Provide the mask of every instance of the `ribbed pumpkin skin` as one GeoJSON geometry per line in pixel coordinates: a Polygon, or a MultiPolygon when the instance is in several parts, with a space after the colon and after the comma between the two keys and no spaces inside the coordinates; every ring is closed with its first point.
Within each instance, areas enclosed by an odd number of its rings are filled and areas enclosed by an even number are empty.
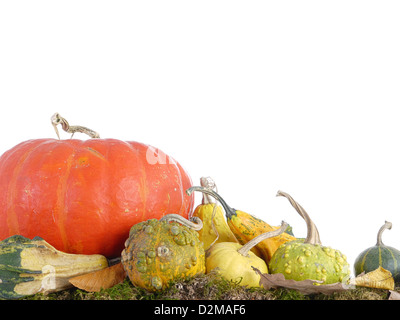
{"type": "Polygon", "coordinates": [[[40,236],[57,249],[67,253],[100,254],[110,257],[115,257],[120,255],[132,225],[151,218],[159,218],[170,213],[177,213],[187,218],[193,207],[193,197],[186,196],[185,191],[191,184],[190,177],[178,163],[159,151],[159,157],[164,163],[155,163],[156,159],[147,145],[136,142],[126,142],[114,139],[65,140],[45,139],[25,141],[6,152],[0,158],[0,240],[16,234],[30,238],[40,236]]]}
{"type": "Polygon", "coordinates": [[[374,246],[367,249],[360,253],[356,259],[354,265],[354,271],[356,276],[360,274],[365,271],[366,273],[374,270],[381,266],[385,269],[391,272],[394,279],[396,283],[400,283],[400,251],[394,248],[389,246],[384,245],[382,246],[374,246]]]}

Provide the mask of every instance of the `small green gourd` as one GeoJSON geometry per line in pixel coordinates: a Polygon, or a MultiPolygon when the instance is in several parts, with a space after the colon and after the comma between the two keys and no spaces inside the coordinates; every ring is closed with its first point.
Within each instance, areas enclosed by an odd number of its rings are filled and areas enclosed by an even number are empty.
{"type": "Polygon", "coordinates": [[[278,248],[273,255],[269,264],[270,273],[282,273],[286,279],[290,279],[300,281],[308,279],[320,281],[323,284],[328,284],[345,281],[349,281],[350,271],[346,256],[339,251],[329,247],[322,246],[317,228],[306,212],[291,196],[279,190],[277,195],[286,197],[299,214],[303,217],[307,224],[307,238],[304,240],[296,240],[285,243],[278,248]]]}
{"type": "Polygon", "coordinates": [[[392,229],[392,223],[385,220],[385,224],[379,229],[377,237],[377,241],[376,245],[365,250],[359,254],[355,260],[354,267],[354,271],[356,276],[363,272],[367,273],[373,271],[378,268],[381,267],[391,272],[394,279],[397,284],[400,283],[400,251],[397,249],[390,246],[384,245],[382,241],[382,233],[387,229],[392,229]]]}

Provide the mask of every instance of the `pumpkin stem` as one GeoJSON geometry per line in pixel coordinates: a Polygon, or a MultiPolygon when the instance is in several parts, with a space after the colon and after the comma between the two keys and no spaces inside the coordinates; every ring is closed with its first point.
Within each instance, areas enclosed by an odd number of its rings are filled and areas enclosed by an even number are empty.
{"type": "Polygon", "coordinates": [[[283,196],[287,198],[292,205],[300,215],[305,221],[307,225],[307,237],[304,242],[304,243],[316,245],[314,244],[321,244],[321,243],[318,230],[313,222],[305,210],[288,194],[284,192],[280,191],[278,191],[276,196],[283,196]]]}
{"type": "Polygon", "coordinates": [[[377,241],[376,246],[384,246],[383,242],[382,241],[382,234],[384,230],[389,229],[389,231],[392,227],[392,223],[387,221],[385,221],[385,224],[379,229],[377,237],[377,241]]]}
{"type": "Polygon", "coordinates": [[[164,216],[158,221],[165,221],[169,222],[170,221],[174,221],[180,223],[185,226],[196,231],[202,230],[203,224],[200,218],[196,217],[192,217],[191,220],[195,221],[193,222],[191,221],[178,214],[168,214],[164,216]]]}
{"type": "Polygon", "coordinates": [[[96,132],[86,127],[80,126],[70,126],[66,119],[62,117],[59,113],[55,113],[51,118],[51,122],[55,130],[58,137],[58,139],[60,139],[59,130],[58,132],[57,125],[61,124],[62,129],[68,133],[72,133],[71,138],[72,138],[75,132],[78,132],[83,133],[88,135],[92,138],[100,138],[100,135],[96,132]]]}
{"type": "Polygon", "coordinates": [[[248,242],[239,249],[237,251],[244,256],[248,256],[248,252],[255,246],[262,241],[269,238],[274,237],[275,237],[281,234],[287,229],[288,225],[286,222],[282,221],[280,228],[276,229],[276,230],[261,234],[248,242]]]}
{"type": "Polygon", "coordinates": [[[191,195],[193,191],[198,191],[207,194],[211,196],[220,202],[224,209],[226,214],[226,217],[229,218],[233,215],[236,215],[236,210],[228,206],[227,204],[221,196],[217,193],[210,189],[198,186],[193,186],[186,190],[187,195],[191,195]]]}

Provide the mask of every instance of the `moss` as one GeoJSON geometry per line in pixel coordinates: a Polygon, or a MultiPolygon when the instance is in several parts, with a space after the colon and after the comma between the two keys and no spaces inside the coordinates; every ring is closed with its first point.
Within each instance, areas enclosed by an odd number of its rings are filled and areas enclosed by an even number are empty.
{"type": "MultiPolygon", "coordinates": [[[[170,283],[169,287],[159,292],[151,293],[143,289],[133,286],[128,279],[112,288],[95,293],[86,292],[79,289],[71,289],[46,295],[42,294],[38,294],[29,297],[21,298],[21,300],[387,300],[389,295],[388,290],[359,287],[347,291],[335,293],[328,295],[321,294],[307,295],[302,294],[295,290],[281,288],[268,290],[261,288],[246,288],[235,283],[222,279],[216,274],[213,273],[205,275],[201,275],[193,278],[183,279],[170,283]]],[[[395,291],[400,292],[400,287],[396,287],[395,291]]]]}
{"type": "Polygon", "coordinates": [[[283,288],[279,288],[274,290],[274,299],[277,300],[310,300],[310,296],[305,295],[295,290],[287,289],[283,288]]]}
{"type": "Polygon", "coordinates": [[[342,292],[333,293],[332,295],[325,295],[321,294],[310,296],[314,300],[387,300],[389,294],[388,290],[362,287],[358,287],[355,289],[342,292]]]}

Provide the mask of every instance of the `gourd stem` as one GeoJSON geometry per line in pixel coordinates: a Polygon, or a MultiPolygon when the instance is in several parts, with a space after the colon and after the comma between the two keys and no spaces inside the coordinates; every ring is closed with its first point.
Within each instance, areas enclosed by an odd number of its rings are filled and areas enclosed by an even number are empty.
{"type": "Polygon", "coordinates": [[[285,221],[282,221],[280,228],[276,229],[276,230],[265,233],[262,234],[254,238],[248,242],[239,249],[236,251],[244,256],[248,256],[248,252],[255,246],[262,241],[269,238],[275,237],[281,234],[287,229],[288,225],[285,221]]]}
{"type": "Polygon", "coordinates": [[[376,246],[384,246],[383,242],[382,241],[382,234],[384,230],[389,229],[389,231],[392,227],[392,223],[387,221],[385,221],[385,224],[379,229],[377,237],[377,241],[376,246]]]}
{"type": "Polygon", "coordinates": [[[229,218],[233,215],[236,215],[236,210],[228,206],[227,204],[221,196],[212,190],[203,187],[197,186],[193,186],[186,190],[186,192],[189,196],[191,195],[193,191],[198,191],[207,194],[211,196],[220,202],[224,209],[226,214],[227,218],[229,218]]]}
{"type": "MultiPolygon", "coordinates": [[[[209,246],[209,248],[213,246],[218,240],[220,235],[215,225],[214,220],[217,211],[217,207],[219,203],[218,201],[214,202],[211,196],[207,194],[203,193],[202,205],[213,204],[214,204],[212,213],[211,218],[211,226],[213,230],[216,235],[216,237],[213,241],[209,246]]],[[[215,188],[216,192],[218,192],[218,190],[214,180],[210,177],[201,177],[200,182],[201,186],[207,189],[212,190],[215,188]]]]}
{"type": "Polygon", "coordinates": [[[284,192],[278,190],[277,195],[278,196],[283,196],[287,198],[292,205],[300,215],[305,221],[307,225],[307,236],[304,242],[304,243],[316,245],[314,244],[321,244],[321,243],[318,230],[313,222],[305,210],[288,194],[284,192]]]}
{"type": "Polygon", "coordinates": [[[107,259],[108,263],[108,265],[109,267],[117,264],[121,262],[121,257],[115,257],[117,258],[107,259]]]}
{"type": "MultiPolygon", "coordinates": [[[[200,184],[201,186],[210,190],[216,189],[216,192],[218,192],[214,180],[210,177],[201,177],[200,180],[200,184]]],[[[203,204],[210,204],[214,203],[213,198],[208,194],[203,193],[202,205],[203,204]]]]}
{"type": "Polygon", "coordinates": [[[165,221],[169,222],[170,221],[174,221],[180,223],[185,226],[196,231],[202,230],[203,224],[200,218],[196,217],[192,217],[191,219],[195,221],[194,222],[190,221],[182,216],[177,214],[168,214],[164,216],[158,221],[165,221]]]}

